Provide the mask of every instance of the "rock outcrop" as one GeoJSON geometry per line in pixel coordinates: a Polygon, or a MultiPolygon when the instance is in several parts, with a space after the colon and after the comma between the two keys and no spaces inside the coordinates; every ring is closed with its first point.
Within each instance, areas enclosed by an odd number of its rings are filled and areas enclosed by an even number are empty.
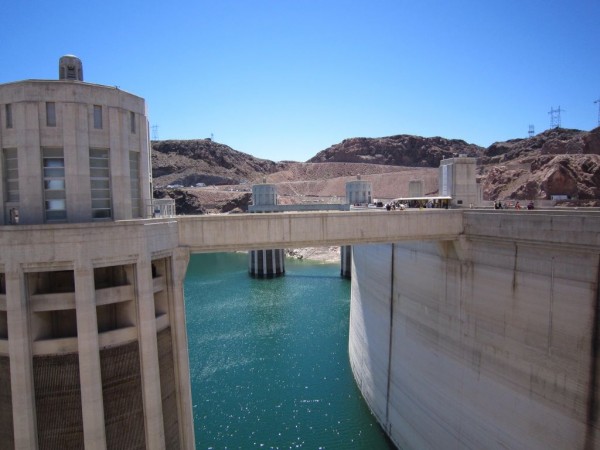
{"type": "Polygon", "coordinates": [[[587,132],[579,130],[570,129],[554,128],[527,139],[515,139],[503,142],[498,142],[493,144],[486,149],[480,162],[484,164],[490,164],[501,163],[532,155],[565,154],[600,154],[600,128],[587,132]]]}
{"type": "Polygon", "coordinates": [[[550,199],[554,196],[567,197],[568,203],[590,206],[600,205],[600,127],[589,132],[557,128],[546,131],[528,139],[517,139],[492,144],[480,159],[481,182],[483,186],[484,199],[494,200],[501,199],[529,200],[534,199],[550,199]]]}
{"type": "Polygon", "coordinates": [[[484,200],[532,200],[550,199],[554,196],[566,196],[568,205],[600,206],[600,127],[588,132],[577,130],[555,128],[526,139],[516,139],[494,143],[486,149],[464,141],[403,135],[380,138],[354,138],[345,140],[320,152],[306,163],[292,162],[275,162],[256,158],[210,140],[167,141],[153,142],[153,173],[156,196],[168,195],[176,199],[177,214],[189,214],[246,211],[251,199],[250,188],[252,184],[266,178],[268,182],[278,184],[281,203],[289,204],[301,200],[329,197],[328,201],[342,198],[345,194],[345,183],[359,174],[373,182],[374,191],[378,197],[392,197],[407,194],[408,180],[422,180],[427,194],[433,194],[437,189],[437,168],[441,159],[461,154],[478,157],[479,175],[484,200]],[[204,183],[211,188],[190,189],[198,183],[204,183]],[[164,189],[167,185],[179,184],[186,188],[164,189]]]}
{"type": "Polygon", "coordinates": [[[442,159],[465,153],[469,156],[483,156],[484,148],[460,140],[437,137],[428,138],[408,135],[397,135],[388,137],[374,138],[355,138],[347,139],[320,152],[307,162],[345,162],[379,164],[414,167],[437,167],[442,159]]]}
{"type": "Polygon", "coordinates": [[[266,174],[272,173],[280,170],[281,164],[272,161],[256,158],[248,154],[237,151],[227,146],[208,139],[199,140],[176,140],[156,141],[152,143],[152,171],[155,188],[170,185],[192,186],[198,183],[203,183],[207,185],[231,185],[251,182],[266,174]]]}

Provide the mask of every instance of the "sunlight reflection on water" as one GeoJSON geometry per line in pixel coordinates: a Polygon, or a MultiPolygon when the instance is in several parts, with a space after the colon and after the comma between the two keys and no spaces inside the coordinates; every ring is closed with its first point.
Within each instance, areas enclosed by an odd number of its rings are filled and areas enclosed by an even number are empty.
{"type": "Polygon", "coordinates": [[[246,270],[247,258],[245,254],[206,254],[192,256],[185,283],[186,308],[196,440],[196,448],[296,448],[385,449],[392,448],[366,406],[356,387],[349,367],[347,350],[350,285],[348,281],[339,278],[339,265],[312,264],[305,261],[286,260],[286,276],[262,281],[249,277],[246,270]]]}

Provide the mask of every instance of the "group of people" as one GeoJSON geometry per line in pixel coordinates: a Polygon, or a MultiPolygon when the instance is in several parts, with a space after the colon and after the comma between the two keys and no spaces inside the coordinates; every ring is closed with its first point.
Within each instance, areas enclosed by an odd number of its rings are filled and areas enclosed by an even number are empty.
{"type": "Polygon", "coordinates": [[[399,202],[394,202],[390,203],[386,203],[385,207],[387,211],[399,209],[397,210],[405,210],[407,207],[407,205],[399,202]]]}
{"type": "MultiPolygon", "coordinates": [[[[522,209],[522,207],[519,201],[516,201],[514,205],[510,202],[505,202],[504,204],[500,201],[496,201],[494,204],[494,209],[510,209],[514,207],[514,209],[522,209]]],[[[534,209],[534,205],[533,201],[529,201],[529,202],[526,207],[529,211],[534,209]]]]}
{"type": "Polygon", "coordinates": [[[419,199],[421,200],[409,200],[408,199],[404,202],[397,201],[385,204],[385,207],[388,211],[393,210],[403,210],[409,208],[443,208],[448,209],[449,203],[447,199],[442,200],[438,199],[428,200],[419,199]]]}
{"type": "Polygon", "coordinates": [[[423,200],[412,200],[402,203],[398,201],[385,204],[385,207],[388,211],[393,210],[404,210],[408,208],[443,208],[448,209],[449,205],[448,201],[446,200],[441,201],[437,200],[431,200],[427,201],[423,200]]]}

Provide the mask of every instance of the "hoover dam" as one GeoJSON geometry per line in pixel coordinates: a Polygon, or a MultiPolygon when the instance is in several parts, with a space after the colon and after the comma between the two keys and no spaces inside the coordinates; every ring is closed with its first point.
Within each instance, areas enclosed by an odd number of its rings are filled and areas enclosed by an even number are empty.
{"type": "MultiPolygon", "coordinates": [[[[356,382],[375,416],[392,441],[401,448],[524,448],[531,449],[598,448],[598,352],[600,337],[600,212],[592,209],[502,210],[479,209],[481,194],[475,181],[476,159],[460,156],[440,161],[440,193],[447,209],[320,211],[177,217],[166,212],[166,206],[153,198],[146,101],[117,88],[84,82],[81,60],[68,54],[59,60],[59,80],[29,80],[0,84],[0,432],[0,448],[191,449],[195,446],[183,283],[191,253],[332,246],[352,247],[349,358],[356,382]]],[[[360,187],[372,195],[367,182],[360,187]]]]}
{"type": "Polygon", "coordinates": [[[509,212],[500,213],[464,210],[463,215],[464,233],[456,240],[353,246],[353,257],[349,352],[353,373],[363,395],[392,440],[401,448],[556,448],[598,448],[598,392],[599,218],[597,213],[537,211],[533,214],[509,212]]]}
{"type": "Polygon", "coordinates": [[[271,214],[200,220],[186,217],[179,221],[179,243],[193,251],[281,246],[290,247],[353,244],[349,353],[352,369],[360,389],[369,406],[394,443],[401,448],[598,448],[598,382],[600,211],[499,211],[462,209],[379,212],[271,214]],[[220,237],[210,231],[214,225],[220,237]]]}
{"type": "MultiPolygon", "coordinates": [[[[82,354],[81,349],[130,342],[139,332],[174,340],[186,348],[180,283],[191,252],[353,244],[349,355],[355,378],[369,406],[393,441],[402,448],[597,448],[598,280],[600,245],[600,214],[596,211],[497,211],[464,209],[444,210],[284,213],[136,220],[97,224],[3,226],[1,230],[3,289],[0,295],[0,308],[9,325],[0,352],[21,355],[10,371],[29,365],[27,356],[80,352],[79,365],[83,380],[94,380],[94,352],[82,354]],[[21,302],[23,275],[51,263],[65,269],[74,264],[77,291],[92,289],[87,258],[94,264],[121,263],[138,267],[131,280],[138,294],[138,318],[97,333],[81,328],[73,338],[42,335],[43,327],[34,323],[22,327],[35,335],[33,348],[19,326],[29,313],[21,302]],[[149,255],[158,272],[148,277],[143,261],[149,255]],[[159,293],[172,291],[164,300],[159,293]]],[[[5,371],[2,377],[24,396],[12,397],[14,434],[30,443],[35,420],[35,388],[29,377],[13,378],[5,371]]],[[[78,312],[76,320],[90,322],[81,311],[96,319],[84,302],[70,296],[31,295],[33,314],[75,308],[78,312]]],[[[160,364],[146,354],[145,370],[159,381],[163,371],[175,373],[177,385],[185,394],[187,350],[174,355],[178,370],[160,356],[160,364]]],[[[145,420],[161,428],[168,418],[149,414],[150,399],[167,407],[169,400],[143,388],[145,420]]],[[[123,286],[96,290],[96,304],[109,304],[107,289],[122,302],[134,295],[123,286]]],[[[189,399],[184,394],[178,404],[180,425],[191,427],[189,399]]],[[[81,398],[93,404],[93,382],[81,398]]],[[[125,307],[116,310],[124,322],[129,314],[125,307]]],[[[164,448],[164,433],[151,447],[164,448]]],[[[147,337],[142,352],[154,340],[147,337]]],[[[180,439],[191,449],[193,440],[180,439]]]]}

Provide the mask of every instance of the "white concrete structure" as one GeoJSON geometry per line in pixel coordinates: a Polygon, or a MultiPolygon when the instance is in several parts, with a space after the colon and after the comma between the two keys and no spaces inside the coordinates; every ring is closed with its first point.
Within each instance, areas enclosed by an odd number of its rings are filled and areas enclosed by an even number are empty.
{"type": "Polygon", "coordinates": [[[177,222],[154,223],[121,219],[143,218],[151,198],[148,129],[144,100],[116,88],[82,82],[82,66],[75,57],[60,58],[60,80],[30,80],[0,85],[0,349],[0,447],[22,449],[106,448],[193,449],[194,437],[182,284],[189,254],[178,249],[177,222]]]}
{"type": "MultiPolygon", "coordinates": [[[[254,277],[265,278],[277,277],[285,274],[285,252],[283,248],[269,249],[250,250],[248,253],[248,270],[250,275],[254,277]]],[[[264,207],[274,207],[278,205],[277,190],[277,185],[264,183],[262,184],[256,184],[252,186],[252,198],[255,211],[259,211],[264,207]]]]}
{"type": "Polygon", "coordinates": [[[355,378],[371,409],[393,441],[402,449],[476,448],[524,448],[531,449],[600,448],[598,399],[599,292],[600,217],[596,214],[579,215],[574,213],[498,214],[464,211],[464,233],[459,240],[354,246],[352,282],[349,354],[355,378]]]}
{"type": "Polygon", "coordinates": [[[252,186],[252,200],[254,206],[271,206],[278,205],[277,190],[277,185],[273,184],[261,183],[263,184],[256,184],[252,186]]]}
{"type": "Polygon", "coordinates": [[[318,247],[419,240],[454,240],[463,232],[463,210],[430,209],[388,212],[380,209],[349,212],[313,212],[186,216],[177,216],[179,244],[192,252],[214,252],[272,248],[318,247]]]}
{"type": "MultiPolygon", "coordinates": [[[[372,183],[369,181],[361,180],[360,174],[356,180],[350,181],[346,183],[346,200],[348,205],[359,206],[367,206],[372,203],[372,183]]],[[[340,273],[343,278],[351,278],[352,248],[350,245],[345,245],[340,247],[340,252],[341,268],[340,273]]]]}
{"type": "Polygon", "coordinates": [[[116,88],[69,80],[29,80],[0,85],[0,177],[0,200],[2,204],[1,224],[17,223],[28,224],[71,222],[75,223],[99,220],[117,220],[146,217],[145,206],[151,199],[151,189],[148,126],[145,103],[143,99],[116,88]]]}
{"type": "Polygon", "coordinates": [[[81,60],[77,57],[73,55],[65,55],[60,58],[59,63],[59,80],[70,80],[83,81],[83,68],[81,60]]]}
{"type": "Polygon", "coordinates": [[[410,180],[409,183],[408,192],[409,190],[408,197],[420,197],[424,196],[423,187],[423,180],[410,180]]]}
{"type": "Polygon", "coordinates": [[[360,205],[365,206],[372,203],[372,182],[365,180],[361,180],[361,176],[357,176],[357,180],[350,181],[346,183],[346,203],[353,205],[360,205]]]}
{"type": "Polygon", "coordinates": [[[451,206],[458,207],[464,207],[477,206],[481,204],[482,196],[481,190],[476,180],[476,158],[468,157],[461,155],[461,156],[440,161],[439,172],[439,196],[452,196],[451,206]]]}

